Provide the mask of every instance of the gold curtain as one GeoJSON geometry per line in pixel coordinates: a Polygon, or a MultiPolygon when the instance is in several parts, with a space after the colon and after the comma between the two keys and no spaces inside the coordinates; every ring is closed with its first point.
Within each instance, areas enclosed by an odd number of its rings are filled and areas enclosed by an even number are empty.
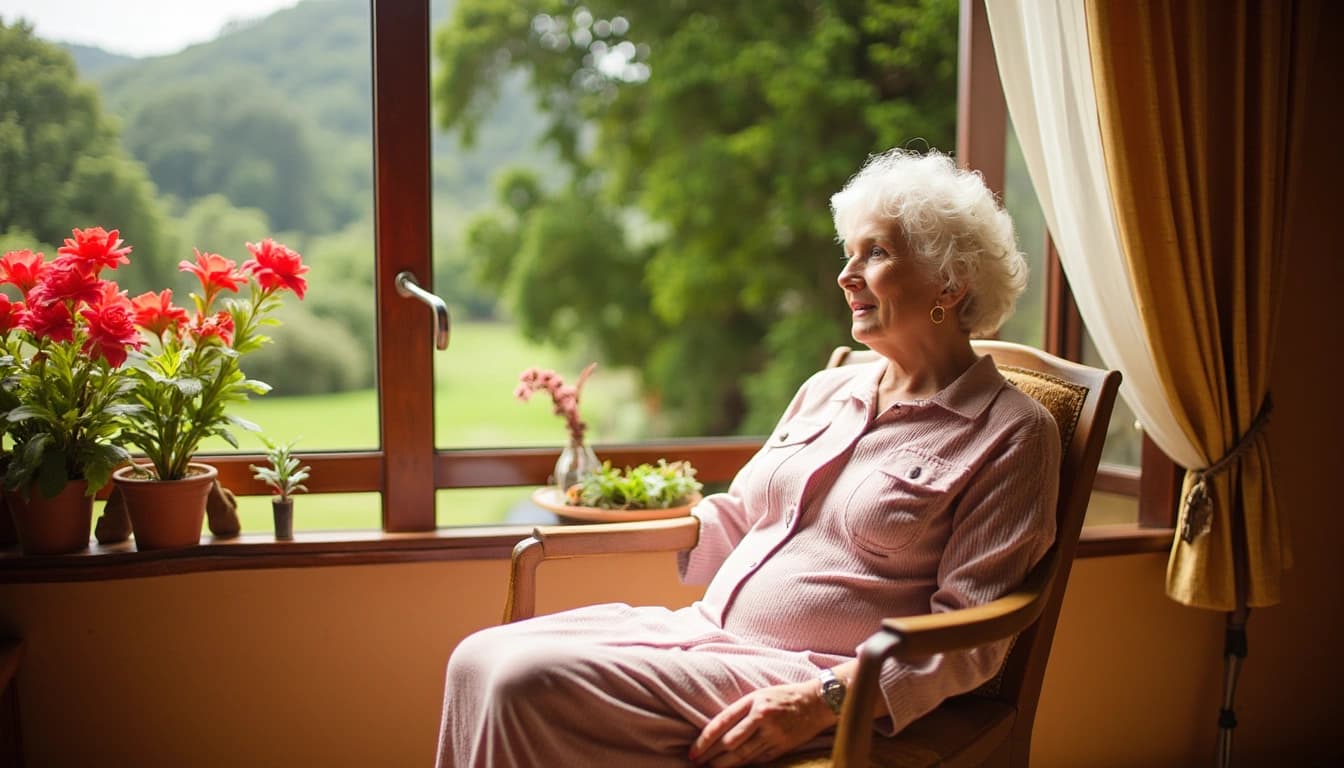
{"type": "Polygon", "coordinates": [[[1187,468],[1178,527],[1194,534],[1188,541],[1178,534],[1168,564],[1167,593],[1183,604],[1220,610],[1277,604],[1282,571],[1292,563],[1286,520],[1275,505],[1269,448],[1263,425],[1269,409],[1269,380],[1284,267],[1285,218],[1295,167],[1305,153],[1299,139],[1306,66],[1320,9],[1316,2],[1288,0],[1088,0],[1088,29],[1103,148],[1121,241],[1148,343],[1153,349],[1157,372],[1181,427],[1208,460],[1206,467],[1187,468]],[[1200,485],[1200,469],[1218,466],[1200,485]]]}

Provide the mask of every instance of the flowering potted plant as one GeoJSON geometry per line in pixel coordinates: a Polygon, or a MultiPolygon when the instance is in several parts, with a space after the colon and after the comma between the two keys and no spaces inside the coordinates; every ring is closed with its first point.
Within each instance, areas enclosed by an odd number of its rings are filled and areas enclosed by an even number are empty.
{"type": "Polygon", "coordinates": [[[298,458],[291,454],[295,443],[277,444],[261,437],[267,448],[266,455],[269,466],[264,467],[249,465],[254,477],[270,486],[277,495],[272,498],[273,516],[276,539],[289,540],[293,538],[292,520],[293,508],[292,494],[308,490],[302,483],[308,478],[311,467],[301,466],[298,458]]]}
{"type": "Polygon", "coordinates": [[[232,426],[258,432],[258,426],[226,412],[230,404],[247,400],[250,394],[264,394],[271,388],[263,382],[247,378],[240,367],[240,358],[270,341],[260,332],[263,325],[276,323],[267,316],[282,304],[282,294],[291,291],[302,300],[308,284],[303,276],[308,270],[298,253],[268,238],[258,244],[246,243],[252,257],[240,266],[219,254],[195,252],[195,262],[181,261],[179,268],[197,277],[201,292],[192,294],[194,313],[173,305],[171,290],[144,293],[132,301],[136,323],[150,339],[145,351],[133,351],[126,375],[132,382],[123,440],[143,452],[148,463],[121,468],[112,474],[126,501],[139,548],[191,545],[199,541],[206,498],[217,474],[212,466],[191,462],[202,440],[218,435],[237,448],[232,426]],[[165,502],[157,497],[170,482],[190,490],[183,502],[165,502]],[[224,297],[243,288],[247,291],[242,297],[224,297]]]}
{"type": "Polygon", "coordinates": [[[4,413],[4,429],[15,443],[4,470],[3,483],[24,552],[47,553],[78,551],[88,547],[93,495],[103,486],[114,468],[130,456],[117,440],[131,383],[122,369],[129,352],[144,344],[132,321],[131,302],[113,281],[101,279],[102,271],[130,263],[118,232],[93,228],[73,231],[52,262],[30,250],[9,251],[0,260],[0,283],[18,290],[21,301],[0,293],[0,408],[4,413]]]}
{"type": "Polygon", "coordinates": [[[514,393],[516,398],[526,403],[535,392],[545,391],[550,394],[555,414],[565,419],[569,435],[569,439],[558,460],[551,480],[562,494],[571,486],[598,469],[601,465],[594,452],[584,439],[587,426],[579,416],[579,400],[582,388],[596,366],[595,362],[588,365],[581,373],[575,385],[567,386],[562,377],[553,370],[529,368],[520,373],[520,382],[514,393]]]}

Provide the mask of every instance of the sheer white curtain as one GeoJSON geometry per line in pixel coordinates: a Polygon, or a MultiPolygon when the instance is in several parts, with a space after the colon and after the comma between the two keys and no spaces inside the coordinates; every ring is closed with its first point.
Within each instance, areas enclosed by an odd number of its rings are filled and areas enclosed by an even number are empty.
{"type": "Polygon", "coordinates": [[[1183,467],[1202,467],[1209,464],[1172,415],[1150,354],[1122,252],[1106,175],[1088,45],[1086,12],[1082,0],[986,0],[989,23],[1007,104],[1038,198],[1082,317],[1105,364],[1124,373],[1121,394],[1155,443],[1183,467]]]}

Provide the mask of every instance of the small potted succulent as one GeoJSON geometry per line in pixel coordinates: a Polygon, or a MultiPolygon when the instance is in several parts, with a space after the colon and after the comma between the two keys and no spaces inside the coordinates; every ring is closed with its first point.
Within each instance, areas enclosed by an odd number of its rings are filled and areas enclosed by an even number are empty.
{"type": "Polygon", "coordinates": [[[275,536],[276,540],[293,540],[293,494],[308,490],[302,483],[309,477],[310,466],[300,466],[300,460],[291,454],[296,441],[283,444],[276,444],[262,437],[267,449],[265,454],[270,466],[249,465],[254,477],[270,486],[277,495],[272,498],[272,502],[275,536]]]}
{"type": "Polygon", "coordinates": [[[690,506],[699,501],[702,484],[695,479],[696,469],[687,461],[668,462],[660,458],[656,466],[645,463],[623,471],[612,466],[610,461],[603,462],[601,468],[567,490],[566,500],[571,505],[612,510],[664,510],[690,506]]]}

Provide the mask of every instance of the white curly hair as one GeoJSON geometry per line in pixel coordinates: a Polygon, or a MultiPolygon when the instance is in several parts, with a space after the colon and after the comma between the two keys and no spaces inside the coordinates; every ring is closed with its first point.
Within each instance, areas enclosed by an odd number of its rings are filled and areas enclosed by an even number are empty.
{"type": "Polygon", "coordinates": [[[950,157],[934,149],[922,154],[898,148],[870,157],[864,165],[830,201],[838,241],[843,244],[854,226],[873,213],[888,219],[901,232],[918,262],[943,280],[951,290],[968,289],[956,312],[961,328],[973,336],[990,336],[1011,316],[1016,300],[1026,286],[1028,268],[1023,254],[1018,251],[1013,223],[978,173],[958,168],[950,157]]]}

